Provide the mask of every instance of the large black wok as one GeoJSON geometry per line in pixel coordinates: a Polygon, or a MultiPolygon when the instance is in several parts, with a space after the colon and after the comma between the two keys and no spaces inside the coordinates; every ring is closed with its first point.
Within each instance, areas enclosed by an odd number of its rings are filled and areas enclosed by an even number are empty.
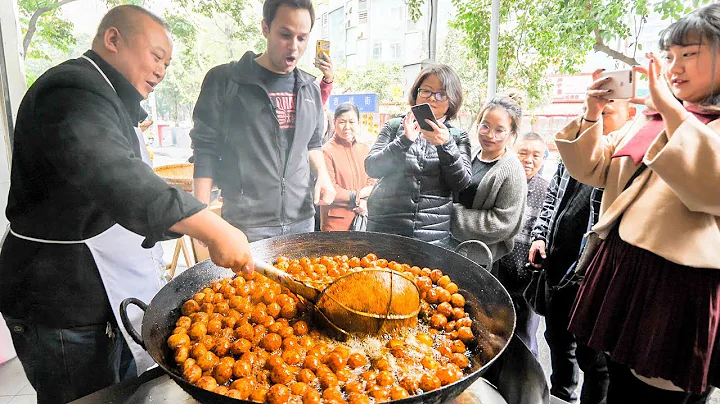
{"type": "MultiPolygon", "coordinates": [[[[509,341],[515,326],[515,313],[509,294],[493,276],[472,261],[451,251],[421,241],[399,236],[368,232],[317,232],[304,234],[283,236],[251,243],[253,256],[272,262],[279,254],[293,259],[305,256],[336,255],[363,256],[372,252],[383,258],[422,267],[438,268],[450,276],[467,300],[466,311],[474,318],[480,308],[491,317],[500,316],[507,318],[506,327],[499,333],[509,341]]],[[[200,402],[236,404],[243,401],[230,398],[201,389],[184,380],[175,365],[173,355],[166,343],[180,315],[180,305],[215,280],[233,276],[232,271],[216,266],[207,260],[191,267],[163,287],[148,306],[134,298],[126,299],[121,306],[121,313],[126,328],[135,341],[145,348],[162,369],[166,372],[187,392],[200,402]],[[142,326],[142,338],[125,319],[127,305],[133,303],[145,311],[142,326]]],[[[393,402],[397,404],[404,403],[446,403],[460,394],[482,375],[507,347],[507,342],[498,355],[483,366],[478,359],[471,360],[472,373],[459,381],[430,392],[393,402]]]]}

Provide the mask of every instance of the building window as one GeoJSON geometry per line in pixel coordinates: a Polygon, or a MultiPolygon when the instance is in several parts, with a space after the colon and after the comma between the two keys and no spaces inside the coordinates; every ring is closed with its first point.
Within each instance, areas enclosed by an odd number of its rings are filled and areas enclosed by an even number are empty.
{"type": "Polygon", "coordinates": [[[391,9],[391,19],[394,21],[402,21],[403,17],[403,7],[394,7],[392,8],[391,9]]]}
{"type": "Polygon", "coordinates": [[[372,56],[374,60],[378,60],[382,58],[382,43],[375,43],[373,47],[373,51],[372,56]]]}
{"type": "Polygon", "coordinates": [[[361,24],[366,24],[368,21],[368,0],[358,0],[358,23],[361,24]]]}
{"type": "Polygon", "coordinates": [[[400,43],[395,43],[391,44],[391,56],[393,60],[397,60],[402,58],[402,48],[400,43]]]}

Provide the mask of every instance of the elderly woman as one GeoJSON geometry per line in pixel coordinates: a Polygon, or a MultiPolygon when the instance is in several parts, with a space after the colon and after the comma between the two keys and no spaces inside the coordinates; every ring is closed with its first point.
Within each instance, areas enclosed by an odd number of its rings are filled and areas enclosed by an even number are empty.
{"type": "Polygon", "coordinates": [[[378,184],[369,199],[368,230],[402,235],[437,244],[446,244],[450,237],[450,217],[452,209],[452,192],[462,190],[470,183],[469,140],[466,132],[453,127],[449,121],[457,115],[462,103],[462,92],[459,77],[451,67],[444,65],[433,65],[422,70],[411,89],[409,97],[409,105],[428,103],[438,124],[425,120],[434,130],[421,130],[412,113],[388,121],[382,129],[365,162],[366,171],[371,177],[378,178],[378,184]]]}
{"type": "Polygon", "coordinates": [[[334,115],[334,136],[322,147],[328,172],[333,180],[337,194],[335,199],[331,205],[321,206],[321,231],[348,231],[356,214],[367,216],[367,198],[372,190],[375,181],[367,176],[364,166],[364,161],[369,152],[369,147],[356,141],[356,136],[359,130],[359,110],[353,103],[343,103],[336,108],[334,115]]]}

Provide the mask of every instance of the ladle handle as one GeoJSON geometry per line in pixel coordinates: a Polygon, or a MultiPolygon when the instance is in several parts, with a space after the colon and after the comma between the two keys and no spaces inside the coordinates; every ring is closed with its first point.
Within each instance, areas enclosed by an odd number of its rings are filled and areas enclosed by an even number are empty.
{"type": "Polygon", "coordinates": [[[276,268],[272,265],[262,260],[253,259],[256,271],[279,284],[287,288],[292,292],[309,300],[314,303],[316,302],[320,295],[320,291],[301,282],[295,279],[289,274],[276,268]]]}

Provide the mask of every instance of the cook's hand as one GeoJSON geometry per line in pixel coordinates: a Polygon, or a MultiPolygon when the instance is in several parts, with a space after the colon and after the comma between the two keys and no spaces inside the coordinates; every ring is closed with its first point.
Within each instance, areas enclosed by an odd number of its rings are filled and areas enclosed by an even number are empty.
{"type": "Polygon", "coordinates": [[[334,82],[334,66],[332,60],[329,55],[330,54],[323,53],[324,57],[323,59],[316,57],[314,63],[315,67],[316,67],[321,71],[326,82],[334,82]]]}
{"type": "Polygon", "coordinates": [[[370,185],[360,189],[359,193],[359,197],[360,199],[364,199],[368,198],[374,187],[375,186],[370,185]]]}
{"type": "Polygon", "coordinates": [[[683,106],[675,97],[662,73],[662,67],[661,62],[656,55],[650,53],[645,55],[649,60],[648,67],[635,67],[638,72],[645,74],[648,78],[649,94],[644,97],[633,98],[630,101],[637,104],[645,105],[647,108],[656,110],[662,115],[673,112],[680,111],[684,114],[685,110],[683,106]]]}
{"type": "Polygon", "coordinates": [[[612,90],[601,89],[600,87],[605,84],[610,80],[609,75],[601,79],[600,76],[605,69],[597,69],[592,73],[593,83],[587,88],[585,104],[587,108],[585,112],[584,117],[589,120],[596,121],[600,120],[602,117],[602,112],[604,108],[610,101],[610,99],[605,97],[611,96],[612,90]]]}
{"type": "Polygon", "coordinates": [[[219,266],[232,269],[236,273],[252,273],[254,269],[248,241],[244,233],[231,225],[227,224],[219,233],[208,242],[208,248],[210,257],[213,263],[219,266]]]}
{"type": "Polygon", "coordinates": [[[537,240],[532,243],[529,251],[529,255],[528,259],[532,266],[536,268],[541,268],[543,265],[533,263],[535,262],[536,254],[538,254],[544,259],[546,259],[546,244],[544,240],[537,240]]]}
{"type": "Polygon", "coordinates": [[[403,120],[404,135],[410,140],[414,142],[418,138],[420,134],[419,127],[412,112],[409,112],[403,120]]]}
{"type": "Polygon", "coordinates": [[[321,175],[317,180],[314,190],[314,196],[313,200],[315,205],[328,205],[332,204],[334,200],[336,195],[336,191],[333,184],[328,175],[321,175]]]}
{"type": "Polygon", "coordinates": [[[367,200],[361,200],[358,206],[352,210],[354,212],[363,216],[367,216],[368,212],[367,207],[367,200]]]}
{"type": "Polygon", "coordinates": [[[449,131],[445,125],[441,122],[435,123],[431,121],[426,119],[426,121],[433,129],[433,131],[427,131],[421,129],[422,135],[427,141],[436,146],[440,146],[448,142],[450,136],[449,131]]]}

